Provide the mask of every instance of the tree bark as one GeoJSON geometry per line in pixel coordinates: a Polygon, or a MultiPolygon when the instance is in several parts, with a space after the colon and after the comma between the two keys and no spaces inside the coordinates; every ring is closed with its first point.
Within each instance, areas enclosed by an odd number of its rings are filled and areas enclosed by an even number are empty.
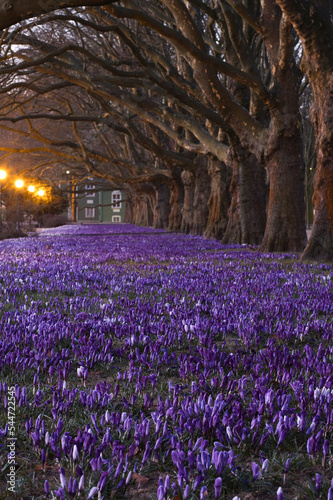
{"type": "Polygon", "coordinates": [[[182,211],[182,220],[181,231],[194,235],[202,235],[206,228],[209,210],[208,209],[208,202],[210,194],[210,179],[207,170],[207,158],[201,155],[199,155],[195,161],[195,172],[183,171],[181,175],[184,187],[184,203],[182,211]]]}
{"type": "Polygon", "coordinates": [[[208,174],[207,167],[208,162],[206,155],[204,158],[201,154],[196,160],[197,167],[195,175],[195,184],[193,206],[193,224],[191,230],[191,234],[196,235],[203,235],[206,228],[209,214],[208,203],[210,195],[210,178],[208,174]]]}
{"type": "Polygon", "coordinates": [[[154,214],[153,221],[153,227],[156,229],[167,229],[168,225],[170,210],[169,197],[170,199],[170,192],[167,186],[162,184],[160,185],[154,186],[155,192],[154,214]]]}
{"type": "Polygon", "coordinates": [[[210,177],[210,196],[208,202],[208,207],[209,211],[207,223],[204,235],[205,238],[222,239],[223,236],[226,230],[228,219],[228,211],[230,204],[230,192],[229,192],[231,177],[231,170],[226,165],[226,164],[216,159],[211,159],[208,164],[208,173],[210,177]]]}
{"type": "Polygon", "coordinates": [[[238,145],[230,148],[229,160],[233,173],[230,189],[231,197],[231,202],[228,213],[228,223],[225,234],[223,238],[224,243],[250,244],[257,245],[261,243],[264,234],[266,221],[265,178],[265,170],[259,163],[255,156],[238,145]]]}
{"type": "Polygon", "coordinates": [[[267,222],[264,238],[260,249],[265,252],[280,251],[293,251],[298,252],[303,250],[306,244],[305,211],[304,172],[304,167],[302,157],[301,128],[297,116],[289,114],[290,122],[285,124],[286,114],[278,117],[275,124],[271,122],[271,133],[265,151],[265,164],[270,177],[270,189],[267,222]]]}
{"type": "Polygon", "coordinates": [[[186,170],[181,173],[182,182],[184,187],[184,201],[182,210],[182,214],[181,231],[185,233],[190,233],[192,229],[193,225],[193,210],[194,200],[195,178],[195,174],[192,172],[186,170]]]}
{"type": "Polygon", "coordinates": [[[170,198],[169,202],[170,206],[170,210],[168,227],[168,231],[181,231],[182,215],[182,210],[184,199],[184,190],[182,182],[180,176],[179,179],[173,179],[173,183],[170,187],[170,198]]]}
{"type": "Polygon", "coordinates": [[[286,15],[301,39],[303,49],[302,66],[307,76],[313,92],[313,102],[311,114],[314,129],[316,136],[316,145],[317,163],[315,179],[313,200],[315,211],[315,216],[311,234],[306,247],[302,255],[302,259],[333,260],[333,134],[332,130],[333,116],[333,62],[332,58],[333,48],[333,6],[330,0],[303,2],[299,0],[275,0],[286,15]]]}
{"type": "Polygon", "coordinates": [[[132,212],[133,216],[132,219],[132,223],[139,226],[144,226],[151,227],[153,223],[153,212],[155,192],[152,184],[143,184],[135,188],[135,194],[132,198],[132,212]]]}
{"type": "Polygon", "coordinates": [[[127,193],[125,207],[125,213],[124,222],[129,224],[133,224],[133,200],[132,196],[127,193]]]}
{"type": "Polygon", "coordinates": [[[325,76],[319,73],[317,77],[313,76],[312,81],[312,86],[314,93],[314,102],[312,110],[313,121],[316,134],[316,142],[317,164],[314,185],[314,189],[313,202],[315,210],[315,217],[310,237],[307,245],[302,255],[302,259],[333,260],[333,126],[333,64],[331,69],[325,76]]]}

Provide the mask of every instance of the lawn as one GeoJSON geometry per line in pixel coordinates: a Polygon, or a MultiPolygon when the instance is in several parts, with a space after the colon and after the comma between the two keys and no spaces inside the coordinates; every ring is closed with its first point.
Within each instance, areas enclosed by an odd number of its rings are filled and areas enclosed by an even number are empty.
{"type": "Polygon", "coordinates": [[[332,499],[333,369],[333,281],[331,264],[301,264],[296,255],[261,254],[245,246],[227,247],[216,241],[126,225],[102,226],[86,225],[44,230],[38,236],[0,241],[0,492],[0,498],[35,499],[133,499],[137,500],[258,499],[332,499]]]}

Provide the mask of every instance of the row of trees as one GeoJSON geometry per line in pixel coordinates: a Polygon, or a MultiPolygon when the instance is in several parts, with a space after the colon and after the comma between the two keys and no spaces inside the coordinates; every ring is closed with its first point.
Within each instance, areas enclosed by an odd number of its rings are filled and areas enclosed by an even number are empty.
{"type": "MultiPolygon", "coordinates": [[[[128,204],[133,207],[128,220],[220,238],[227,243],[259,243],[264,251],[301,251],[306,246],[304,192],[304,155],[313,169],[314,148],[310,145],[315,136],[316,174],[314,189],[315,219],[311,236],[303,254],[304,258],[333,258],[332,73],[333,27],[331,1],[295,0],[163,0],[143,1],[127,0],[110,2],[61,2],[61,7],[78,7],[58,10],[59,2],[26,2],[13,2],[0,21],[3,31],[1,51],[2,103],[2,127],[35,141],[24,146],[24,151],[39,155],[41,165],[46,166],[45,155],[61,157],[61,164],[72,171],[84,165],[89,173],[108,179],[116,185],[126,185],[128,204]],[[311,100],[312,129],[309,125],[309,106],[311,100]],[[30,19],[12,26],[23,17],[30,19]]],[[[9,148],[3,145],[0,149],[8,154],[23,151],[20,147],[9,148]]]]}

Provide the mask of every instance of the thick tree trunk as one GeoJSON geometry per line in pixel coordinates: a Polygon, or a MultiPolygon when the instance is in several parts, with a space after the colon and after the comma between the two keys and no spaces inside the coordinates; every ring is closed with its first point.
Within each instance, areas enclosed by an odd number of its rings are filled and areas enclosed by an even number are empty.
{"type": "Polygon", "coordinates": [[[182,210],[184,199],[184,190],[182,182],[180,176],[179,179],[174,179],[172,185],[170,188],[170,198],[169,202],[170,206],[170,210],[168,227],[168,231],[180,231],[181,227],[182,217],[182,210]]]}
{"type": "Polygon", "coordinates": [[[186,170],[182,172],[181,176],[184,188],[184,201],[182,210],[182,214],[181,231],[185,233],[190,233],[193,225],[193,208],[194,200],[195,178],[195,174],[192,172],[186,170]]]}
{"type": "Polygon", "coordinates": [[[314,101],[312,113],[316,136],[317,167],[315,176],[313,201],[315,210],[315,216],[311,234],[307,245],[301,259],[333,260],[333,67],[326,77],[318,74],[317,77],[313,76],[312,84],[314,92],[314,101]]]}
{"type": "Polygon", "coordinates": [[[305,211],[304,172],[300,128],[296,118],[291,120],[289,127],[271,124],[271,135],[265,153],[266,167],[270,176],[270,191],[266,229],[263,241],[260,249],[265,252],[280,251],[293,251],[298,252],[304,249],[306,242],[305,211]]]}
{"type": "Polygon", "coordinates": [[[134,223],[133,222],[133,197],[128,194],[127,194],[125,206],[125,213],[124,222],[130,224],[134,223]]]}
{"type": "Polygon", "coordinates": [[[333,64],[332,60],[333,46],[333,9],[331,0],[312,2],[304,2],[300,0],[275,0],[291,23],[298,34],[302,43],[303,54],[302,59],[302,66],[306,73],[313,92],[312,120],[316,136],[317,170],[315,180],[313,201],[315,209],[315,218],[311,234],[307,245],[302,255],[302,259],[333,259],[333,134],[332,130],[333,116],[333,64]]]}
{"type": "Polygon", "coordinates": [[[206,228],[204,234],[204,238],[222,239],[226,229],[228,220],[228,211],[230,204],[230,192],[229,192],[231,177],[231,170],[226,165],[226,164],[216,159],[208,161],[208,172],[210,179],[210,196],[208,202],[209,213],[206,228]]]}
{"type": "Polygon", "coordinates": [[[233,169],[233,174],[230,188],[231,198],[231,202],[228,213],[228,223],[226,232],[223,238],[224,243],[252,244],[257,245],[261,243],[265,231],[266,215],[265,184],[265,170],[259,163],[255,156],[238,145],[230,149],[229,162],[233,169]]]}
{"type": "Polygon", "coordinates": [[[207,170],[207,158],[200,155],[195,161],[196,167],[195,172],[183,171],[181,175],[184,187],[184,203],[182,211],[182,220],[181,231],[195,235],[199,235],[203,234],[206,228],[208,217],[208,202],[210,194],[210,179],[207,170]]]}
{"type": "Polygon", "coordinates": [[[210,179],[207,168],[208,162],[207,157],[199,156],[197,160],[197,168],[195,176],[195,184],[193,206],[193,224],[191,230],[191,234],[196,235],[203,235],[206,228],[209,214],[208,202],[210,195],[210,179]]]}
{"type": "Polygon", "coordinates": [[[170,192],[167,186],[162,184],[157,186],[154,186],[155,190],[155,199],[154,210],[153,227],[156,229],[167,229],[168,225],[170,210],[169,200],[170,196],[170,192]]]}
{"type": "Polygon", "coordinates": [[[133,198],[133,224],[140,226],[145,226],[150,227],[153,223],[154,192],[152,186],[150,188],[142,186],[140,191],[143,191],[133,198]]]}

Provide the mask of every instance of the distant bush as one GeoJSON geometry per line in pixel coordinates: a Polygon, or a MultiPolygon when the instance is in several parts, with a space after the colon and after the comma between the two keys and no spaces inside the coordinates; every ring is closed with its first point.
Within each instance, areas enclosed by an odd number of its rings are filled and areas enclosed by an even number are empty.
{"type": "Polygon", "coordinates": [[[43,227],[49,227],[47,228],[58,227],[64,225],[68,223],[68,219],[66,215],[62,214],[45,214],[47,215],[43,215],[43,227]]]}

